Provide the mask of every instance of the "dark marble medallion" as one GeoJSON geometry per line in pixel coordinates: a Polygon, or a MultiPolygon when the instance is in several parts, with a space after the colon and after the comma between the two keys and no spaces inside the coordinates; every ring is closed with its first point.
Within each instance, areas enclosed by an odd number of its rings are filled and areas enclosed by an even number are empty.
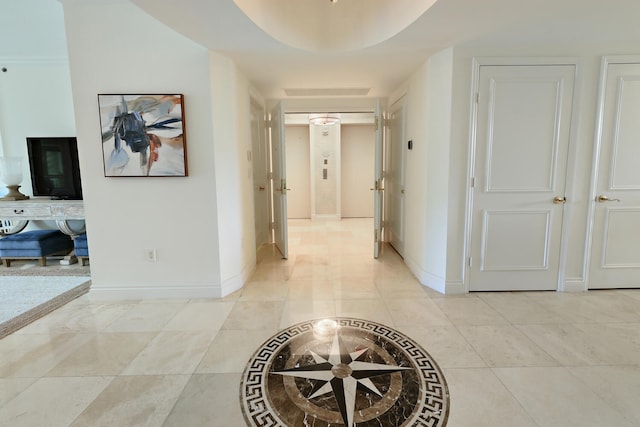
{"type": "Polygon", "coordinates": [[[346,318],[332,318],[305,322],[294,325],[278,333],[262,345],[248,363],[242,376],[241,393],[241,406],[248,426],[309,426],[318,427],[341,426],[446,426],[449,408],[449,394],[443,374],[431,356],[410,338],[387,326],[365,320],[346,318]]]}

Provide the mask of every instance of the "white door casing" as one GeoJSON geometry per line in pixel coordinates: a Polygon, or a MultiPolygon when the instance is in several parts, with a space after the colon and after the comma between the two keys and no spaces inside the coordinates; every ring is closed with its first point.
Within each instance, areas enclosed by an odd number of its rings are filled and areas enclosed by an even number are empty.
{"type": "Polygon", "coordinates": [[[558,289],[560,261],[567,161],[570,140],[574,85],[576,69],[574,65],[481,65],[479,69],[476,102],[475,150],[470,183],[471,189],[471,238],[468,263],[470,291],[515,290],[553,290],[558,289]]]}
{"type": "Polygon", "coordinates": [[[593,222],[590,246],[588,289],[640,287],[640,91],[640,60],[635,63],[613,63],[604,58],[601,76],[601,91],[598,115],[599,119],[594,160],[593,222]]]}
{"type": "Polygon", "coordinates": [[[277,102],[279,103],[270,110],[269,124],[272,155],[273,216],[274,243],[281,253],[283,258],[288,258],[288,235],[287,212],[287,194],[286,171],[286,150],[284,134],[284,114],[282,102],[277,102]]]}
{"type": "Polygon", "coordinates": [[[387,151],[388,155],[386,163],[387,167],[385,175],[385,186],[387,206],[386,227],[386,239],[402,257],[404,250],[405,178],[406,150],[405,145],[405,102],[403,98],[391,106],[389,116],[389,131],[387,151]]]}

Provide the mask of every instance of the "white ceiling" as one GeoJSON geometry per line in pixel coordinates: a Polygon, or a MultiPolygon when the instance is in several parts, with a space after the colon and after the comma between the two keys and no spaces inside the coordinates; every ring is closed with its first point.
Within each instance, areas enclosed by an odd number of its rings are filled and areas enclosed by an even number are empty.
{"type": "MultiPolygon", "coordinates": [[[[371,47],[346,51],[307,51],[286,45],[274,39],[253,23],[238,7],[233,0],[130,0],[151,15],[200,44],[231,57],[254,85],[266,98],[287,98],[283,89],[331,89],[372,88],[367,96],[386,96],[418,68],[431,53],[452,46],[477,45],[497,45],[519,49],[552,48],[555,53],[567,46],[565,54],[574,56],[575,46],[596,45],[610,50],[614,47],[636,49],[625,53],[640,53],[640,0],[438,0],[429,10],[398,34],[371,47]]],[[[57,57],[66,55],[61,7],[58,0],[0,0],[0,58],[32,57],[36,56],[57,57]]],[[[308,8],[339,7],[353,0],[340,0],[333,5],[327,0],[296,0],[308,2],[308,8]]],[[[264,0],[274,2],[285,0],[264,0]]]]}

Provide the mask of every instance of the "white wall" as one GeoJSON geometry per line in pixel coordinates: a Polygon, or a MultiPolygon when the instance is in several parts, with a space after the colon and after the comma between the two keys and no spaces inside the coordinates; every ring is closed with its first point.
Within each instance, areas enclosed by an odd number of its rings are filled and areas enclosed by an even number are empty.
{"type": "MultiPolygon", "coordinates": [[[[236,99],[238,82],[233,80],[233,71],[222,61],[210,60],[209,52],[159,23],[126,1],[90,2],[79,0],[64,0],[64,7],[79,149],[92,268],[92,292],[115,297],[169,297],[220,296],[223,292],[223,282],[241,274],[242,268],[235,263],[221,270],[221,259],[244,258],[235,246],[223,253],[219,224],[231,216],[244,216],[244,211],[236,211],[238,203],[232,200],[230,212],[218,208],[230,191],[218,193],[216,167],[225,162],[237,164],[235,150],[229,149],[239,137],[237,127],[220,124],[214,133],[215,121],[229,118],[218,116],[227,97],[236,99]],[[186,139],[189,176],[184,178],[104,178],[96,95],[100,93],[181,93],[185,95],[186,139]],[[219,102],[213,102],[211,93],[227,84],[231,86],[230,93],[224,92],[219,102]],[[145,261],[144,250],[148,248],[157,248],[157,263],[145,261]]],[[[233,176],[226,182],[235,190],[237,177],[233,176]]],[[[235,239],[225,234],[225,244],[235,239]]]]}
{"type": "Polygon", "coordinates": [[[342,124],[341,129],[341,218],[369,218],[373,217],[373,191],[369,191],[374,181],[374,125],[356,125],[342,124]]]}
{"type": "Polygon", "coordinates": [[[241,288],[252,272],[255,265],[255,242],[253,182],[251,157],[250,106],[249,83],[231,60],[220,54],[210,53],[211,81],[211,96],[213,111],[213,135],[216,183],[222,183],[216,187],[220,261],[220,270],[222,295],[226,295],[241,288]]]}
{"type": "Polygon", "coordinates": [[[286,125],[285,130],[286,156],[287,186],[291,190],[287,192],[287,213],[289,218],[311,218],[311,200],[310,196],[311,192],[310,175],[310,134],[308,125],[302,126],[298,126],[286,125]]]}
{"type": "Polygon", "coordinates": [[[53,61],[26,58],[22,59],[0,59],[0,66],[6,68],[7,72],[0,72],[0,128],[1,154],[5,156],[19,156],[24,158],[23,167],[23,179],[21,190],[22,194],[33,195],[32,191],[26,142],[26,137],[56,136],[60,137],[75,136],[76,132],[73,113],[73,106],[69,68],[66,61],[57,60],[53,61]]]}
{"type": "Polygon", "coordinates": [[[449,155],[451,120],[452,63],[453,57],[452,49],[448,49],[433,56],[414,73],[407,83],[391,100],[406,93],[407,113],[406,140],[413,140],[413,149],[407,152],[406,163],[405,224],[406,228],[404,256],[405,262],[422,283],[441,292],[445,291],[447,252],[448,207],[449,197],[449,155]]]}

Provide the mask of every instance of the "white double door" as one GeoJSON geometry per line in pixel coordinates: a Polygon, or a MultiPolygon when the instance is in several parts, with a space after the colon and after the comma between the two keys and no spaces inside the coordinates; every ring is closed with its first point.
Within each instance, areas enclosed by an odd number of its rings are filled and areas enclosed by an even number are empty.
{"type": "Polygon", "coordinates": [[[553,290],[558,288],[567,161],[573,103],[575,67],[571,65],[532,65],[528,66],[480,66],[476,114],[474,166],[470,186],[472,186],[471,237],[468,265],[470,291],[511,290],[553,290]]]}
{"type": "Polygon", "coordinates": [[[626,63],[609,63],[604,69],[604,90],[601,108],[597,153],[595,191],[593,203],[594,213],[590,260],[589,289],[640,287],[640,64],[626,63]]]}

